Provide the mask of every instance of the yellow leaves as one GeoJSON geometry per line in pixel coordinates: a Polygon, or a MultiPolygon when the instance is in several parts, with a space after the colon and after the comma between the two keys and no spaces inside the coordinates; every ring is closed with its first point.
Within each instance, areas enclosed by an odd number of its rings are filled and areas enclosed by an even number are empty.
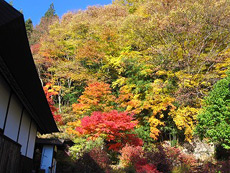
{"type": "Polygon", "coordinates": [[[215,72],[219,75],[220,75],[221,78],[223,78],[227,76],[226,73],[229,69],[230,65],[230,54],[229,52],[230,50],[226,50],[228,51],[224,54],[226,54],[223,59],[224,60],[218,63],[214,66],[215,68],[215,72]]]}
{"type": "Polygon", "coordinates": [[[53,88],[48,89],[48,92],[53,94],[51,95],[58,95],[59,91],[61,90],[61,86],[54,85],[51,85],[49,86],[53,88]]]}
{"type": "Polygon", "coordinates": [[[183,50],[180,46],[177,50],[177,56],[178,60],[183,60],[183,50]]]}
{"type": "Polygon", "coordinates": [[[162,92],[163,84],[163,80],[161,79],[157,79],[153,82],[155,83],[152,83],[152,85],[151,92],[155,94],[160,94],[158,93],[162,92]]]}
{"type": "Polygon", "coordinates": [[[175,73],[175,76],[179,79],[180,83],[179,81],[179,87],[182,88],[189,87],[187,88],[191,88],[198,87],[199,86],[201,82],[203,82],[202,80],[204,76],[201,74],[193,74],[195,75],[189,74],[188,73],[181,71],[179,71],[175,73]]]}
{"type": "Polygon", "coordinates": [[[118,74],[121,74],[124,70],[124,68],[121,59],[122,61],[122,56],[117,57],[109,56],[105,56],[107,62],[108,62],[107,64],[104,68],[107,66],[110,66],[117,70],[118,74]]]}
{"type": "Polygon", "coordinates": [[[164,122],[162,122],[158,119],[156,117],[158,114],[160,119],[164,118],[164,116],[163,111],[167,111],[165,110],[170,109],[170,111],[172,111],[176,108],[175,107],[172,103],[174,100],[175,99],[169,96],[164,96],[166,97],[158,97],[162,99],[156,100],[155,99],[155,104],[153,104],[150,106],[153,111],[153,115],[152,116],[149,120],[150,126],[150,132],[151,130],[150,136],[154,139],[156,140],[160,133],[161,132],[157,129],[159,125],[160,126],[164,125],[164,122]]]}
{"type": "Polygon", "coordinates": [[[168,74],[167,73],[166,71],[162,70],[158,70],[155,74],[159,76],[164,75],[168,74]]]}
{"type": "Polygon", "coordinates": [[[170,106],[170,109],[175,109],[175,106],[172,104],[175,99],[169,96],[160,96],[156,97],[154,100],[150,100],[150,103],[153,103],[151,104],[151,108],[153,111],[153,115],[155,115],[162,112],[162,111],[166,111],[170,106]]]}
{"type": "Polygon", "coordinates": [[[154,117],[156,116],[152,116],[149,120],[149,122],[153,127],[157,127],[159,125],[163,125],[165,124],[158,119],[154,117]]]}
{"type": "Polygon", "coordinates": [[[199,109],[188,106],[184,107],[181,107],[174,111],[170,112],[171,117],[172,115],[173,121],[174,121],[176,125],[179,130],[184,130],[185,132],[185,136],[186,140],[190,142],[193,136],[193,130],[195,126],[196,117],[199,110],[199,109]]]}
{"type": "Polygon", "coordinates": [[[151,137],[156,140],[157,140],[158,137],[160,133],[160,130],[156,127],[160,126],[163,126],[164,124],[164,122],[162,122],[158,119],[155,118],[155,116],[151,116],[153,117],[149,118],[150,128],[150,137],[151,137]]]}
{"type": "Polygon", "coordinates": [[[73,138],[77,136],[80,136],[80,134],[77,130],[76,132],[76,127],[80,127],[81,125],[81,120],[76,120],[78,121],[68,122],[67,124],[66,133],[73,137],[73,138]]]}
{"type": "Polygon", "coordinates": [[[151,74],[152,72],[153,74],[153,70],[152,70],[148,68],[146,69],[144,69],[140,71],[140,75],[147,76],[151,74]]]}
{"type": "Polygon", "coordinates": [[[129,101],[128,105],[126,109],[126,111],[128,111],[132,112],[136,114],[140,113],[142,109],[141,106],[142,102],[141,101],[137,99],[132,99],[134,100],[129,101]]]}
{"type": "Polygon", "coordinates": [[[123,86],[126,82],[128,80],[124,77],[121,77],[117,79],[117,80],[112,83],[112,87],[114,88],[118,86],[119,87],[123,86]]]}
{"type": "Polygon", "coordinates": [[[152,111],[152,115],[149,119],[150,127],[150,131],[151,131],[150,135],[153,139],[157,140],[158,137],[160,133],[159,126],[164,126],[164,121],[163,123],[160,119],[164,118],[164,116],[163,112],[169,109],[171,111],[172,111],[176,108],[175,107],[173,104],[173,103],[175,100],[176,99],[170,96],[170,95],[165,93],[165,82],[161,79],[156,79],[152,84],[148,91],[146,91],[145,101],[142,102],[142,107],[140,108],[150,110],[152,111]]]}
{"type": "Polygon", "coordinates": [[[175,76],[174,72],[173,72],[169,70],[170,71],[162,70],[158,70],[155,74],[155,75],[160,76],[167,76],[167,78],[170,78],[175,77],[175,76]]]}
{"type": "MultiPolygon", "coordinates": [[[[176,108],[173,104],[175,100],[175,98],[169,95],[167,90],[166,87],[168,85],[168,81],[165,81],[161,79],[156,79],[153,83],[146,85],[149,87],[146,87],[145,93],[139,92],[138,87],[140,86],[133,84],[127,84],[121,87],[120,90],[120,94],[117,102],[119,106],[125,108],[127,112],[128,111],[137,114],[141,113],[144,110],[148,110],[149,113],[150,111],[152,115],[149,119],[150,129],[151,132],[150,135],[153,139],[157,139],[160,133],[159,126],[163,126],[164,122],[160,120],[164,118],[164,112],[169,111],[167,110],[172,111],[176,108]]],[[[167,71],[162,73],[167,74],[167,71]]]]}
{"type": "Polygon", "coordinates": [[[45,90],[49,93],[53,95],[58,95],[60,90],[61,90],[61,86],[55,85],[51,83],[48,83],[43,87],[44,89],[45,90]]]}
{"type": "Polygon", "coordinates": [[[140,16],[144,17],[145,18],[149,17],[149,14],[147,14],[146,7],[144,6],[140,6],[135,13],[139,15],[140,16]]]}

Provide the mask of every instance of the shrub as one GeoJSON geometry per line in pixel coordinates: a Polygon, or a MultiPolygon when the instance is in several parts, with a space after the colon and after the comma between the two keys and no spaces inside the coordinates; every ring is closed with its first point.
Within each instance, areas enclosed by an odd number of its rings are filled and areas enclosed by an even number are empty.
{"type": "Polygon", "coordinates": [[[186,154],[182,152],[181,151],[179,148],[174,147],[166,146],[164,149],[166,153],[166,154],[171,161],[172,165],[175,166],[179,166],[183,165],[183,164],[188,166],[191,167],[195,165],[197,161],[196,160],[193,155],[186,154]]]}
{"type": "Polygon", "coordinates": [[[144,152],[142,148],[143,147],[137,146],[124,145],[126,146],[124,147],[120,150],[121,155],[120,158],[120,162],[123,167],[126,167],[130,165],[134,164],[139,161],[144,157],[144,152]]]}
{"type": "Polygon", "coordinates": [[[225,160],[227,161],[219,161],[215,163],[209,162],[203,164],[201,169],[200,172],[208,173],[212,173],[221,172],[225,173],[229,172],[230,168],[230,160],[225,160]]]}
{"type": "Polygon", "coordinates": [[[155,166],[156,164],[157,170],[159,170],[161,172],[169,172],[171,171],[173,167],[170,159],[166,154],[164,149],[161,145],[157,145],[155,149],[154,147],[153,149],[148,151],[147,153],[146,151],[146,157],[148,161],[149,162],[154,164],[155,166]]]}
{"type": "Polygon", "coordinates": [[[120,152],[121,153],[120,162],[123,168],[124,167],[126,171],[127,169],[130,170],[134,168],[137,173],[149,173],[149,172],[153,173],[157,173],[159,172],[154,164],[150,163],[147,162],[149,161],[145,158],[145,154],[143,148],[139,146],[133,146],[127,145],[121,149],[120,152]]]}
{"type": "Polygon", "coordinates": [[[197,162],[193,156],[188,154],[183,153],[180,149],[175,147],[165,146],[158,145],[155,150],[151,151],[146,153],[146,157],[148,160],[148,162],[153,163],[157,168],[160,172],[169,172],[173,170],[174,169],[181,168],[182,170],[182,167],[188,169],[192,169],[195,165],[197,162]]]}
{"type": "Polygon", "coordinates": [[[83,137],[78,137],[80,138],[76,138],[74,141],[75,144],[71,147],[69,149],[70,154],[73,160],[77,160],[83,156],[84,154],[89,153],[92,149],[102,147],[105,145],[103,139],[101,138],[97,138],[97,139],[93,141],[91,140],[87,140],[87,139],[83,137]]]}
{"type": "Polygon", "coordinates": [[[204,104],[203,111],[197,116],[198,123],[196,127],[196,132],[199,136],[202,139],[206,138],[207,139],[211,142],[222,145],[225,149],[230,149],[230,128],[229,124],[230,110],[230,99],[229,101],[230,96],[229,87],[230,79],[230,75],[229,72],[227,77],[218,81],[213,87],[209,94],[204,100],[204,104]]]}
{"type": "Polygon", "coordinates": [[[106,151],[100,148],[96,148],[92,149],[89,153],[89,156],[97,163],[99,167],[107,171],[109,171],[109,167],[110,163],[111,163],[108,155],[106,151]]]}
{"type": "Polygon", "coordinates": [[[136,162],[135,166],[136,170],[137,173],[151,173],[149,172],[154,173],[159,173],[159,172],[154,164],[149,163],[148,164],[147,159],[141,159],[137,162],[136,162]]]}
{"type": "Polygon", "coordinates": [[[187,173],[192,171],[189,171],[189,169],[188,165],[184,164],[182,164],[182,165],[174,167],[172,171],[172,173],[187,173]]]}

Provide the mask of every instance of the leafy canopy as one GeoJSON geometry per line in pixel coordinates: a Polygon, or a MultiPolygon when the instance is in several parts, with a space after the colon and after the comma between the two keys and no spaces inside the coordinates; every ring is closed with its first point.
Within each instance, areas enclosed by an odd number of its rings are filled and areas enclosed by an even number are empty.
{"type": "Polygon", "coordinates": [[[129,114],[126,112],[119,112],[114,110],[112,111],[107,113],[97,112],[93,112],[91,116],[87,116],[82,119],[80,127],[75,128],[80,134],[81,135],[87,135],[89,140],[94,140],[100,137],[101,138],[105,139],[110,149],[117,151],[123,147],[127,143],[131,145],[137,146],[143,144],[141,139],[137,138],[135,134],[131,134],[137,124],[137,121],[134,121],[133,116],[129,114]]]}
{"type": "Polygon", "coordinates": [[[226,78],[222,79],[215,84],[212,90],[209,94],[205,99],[205,104],[203,108],[203,110],[198,116],[198,124],[196,128],[196,131],[202,139],[206,138],[211,142],[218,144],[221,144],[224,148],[229,149],[230,149],[230,87],[229,89],[230,83],[230,73],[226,78]]]}

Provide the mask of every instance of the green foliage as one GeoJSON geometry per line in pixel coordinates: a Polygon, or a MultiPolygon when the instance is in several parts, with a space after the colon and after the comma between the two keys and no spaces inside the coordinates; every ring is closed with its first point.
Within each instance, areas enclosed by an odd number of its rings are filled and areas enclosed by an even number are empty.
{"type": "Polygon", "coordinates": [[[12,7],[13,5],[13,1],[9,1],[9,3],[12,7]]]}
{"type": "Polygon", "coordinates": [[[54,4],[52,3],[49,8],[41,19],[39,24],[35,26],[33,31],[29,39],[31,45],[40,44],[40,39],[45,38],[48,33],[49,28],[51,24],[58,20],[58,17],[56,13],[55,14],[54,4]]]}
{"type": "Polygon", "coordinates": [[[135,129],[135,131],[139,138],[141,138],[144,142],[145,140],[144,146],[148,146],[148,144],[150,144],[154,142],[154,140],[149,136],[150,132],[150,128],[148,124],[146,122],[145,126],[141,126],[135,129]]]}
{"type": "Polygon", "coordinates": [[[81,137],[79,137],[74,140],[75,145],[70,148],[70,152],[73,159],[76,160],[80,158],[86,153],[90,152],[92,149],[100,147],[101,148],[103,148],[104,144],[104,140],[102,138],[98,138],[95,140],[88,140],[87,138],[81,137]]]}
{"type": "Polygon", "coordinates": [[[49,8],[46,12],[44,16],[45,17],[51,17],[56,15],[55,8],[54,10],[54,5],[55,4],[51,3],[49,8]]]}
{"type": "Polygon", "coordinates": [[[226,149],[230,149],[230,87],[229,89],[230,81],[230,75],[228,74],[227,78],[222,79],[216,83],[213,87],[213,88],[209,94],[205,99],[205,103],[202,111],[198,116],[198,124],[196,128],[196,131],[202,139],[204,138],[216,144],[220,144],[226,149]]]}
{"type": "Polygon", "coordinates": [[[28,37],[29,38],[30,38],[33,31],[33,24],[31,19],[30,18],[26,20],[25,23],[26,30],[28,37]]]}

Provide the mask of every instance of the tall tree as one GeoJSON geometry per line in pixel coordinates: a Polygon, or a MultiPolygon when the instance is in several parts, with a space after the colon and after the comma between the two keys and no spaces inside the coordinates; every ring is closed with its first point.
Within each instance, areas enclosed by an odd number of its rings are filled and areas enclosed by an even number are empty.
{"type": "Polygon", "coordinates": [[[46,12],[44,16],[45,17],[52,17],[56,15],[55,9],[54,8],[54,4],[52,4],[54,3],[50,4],[50,6],[48,10],[46,12]]]}
{"type": "Polygon", "coordinates": [[[28,38],[30,39],[31,35],[33,31],[33,24],[31,19],[30,18],[26,20],[25,23],[26,30],[28,38]]]}
{"type": "Polygon", "coordinates": [[[39,42],[41,38],[48,34],[48,30],[50,25],[51,25],[56,21],[58,20],[58,17],[56,13],[54,8],[54,4],[52,3],[49,8],[45,13],[44,15],[41,19],[39,24],[34,28],[34,31],[32,35],[31,36],[31,40],[30,38],[31,45],[35,44],[39,42]]]}
{"type": "Polygon", "coordinates": [[[13,1],[10,1],[9,3],[12,7],[13,5],[13,1]]]}

